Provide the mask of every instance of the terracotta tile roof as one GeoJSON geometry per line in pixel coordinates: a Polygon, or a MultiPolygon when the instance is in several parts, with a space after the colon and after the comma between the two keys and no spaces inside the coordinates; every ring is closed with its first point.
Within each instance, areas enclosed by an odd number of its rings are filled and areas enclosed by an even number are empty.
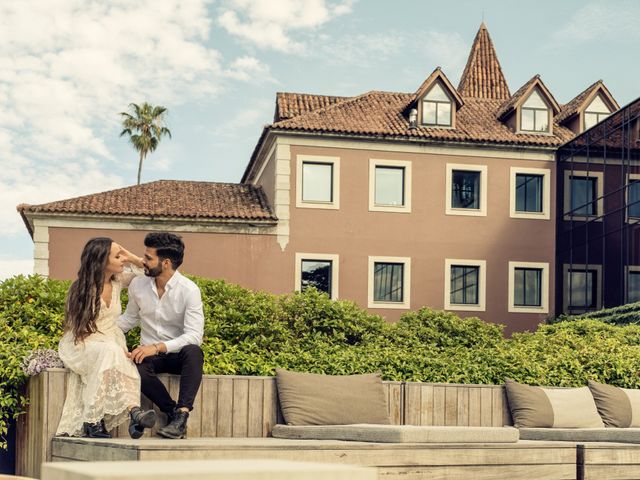
{"type": "Polygon", "coordinates": [[[277,220],[270,208],[262,187],[245,184],[238,184],[171,180],[160,180],[139,185],[38,205],[30,205],[22,204],[17,207],[23,216],[27,213],[54,213],[87,214],[206,219],[277,220]]]}
{"type": "Polygon", "coordinates": [[[554,135],[516,134],[496,118],[503,101],[463,96],[464,104],[457,112],[455,129],[446,129],[420,126],[414,130],[408,130],[408,119],[404,113],[406,108],[414,98],[414,94],[372,91],[359,96],[290,119],[273,123],[268,129],[345,134],[353,134],[380,137],[398,137],[435,140],[440,141],[458,141],[543,146],[558,146],[575,136],[570,130],[564,127],[554,127],[554,135]]]}
{"type": "Polygon", "coordinates": [[[614,111],[619,109],[619,106],[604,84],[602,80],[598,80],[583,91],[562,107],[560,113],[556,116],[556,120],[561,123],[573,116],[584,106],[584,102],[588,99],[595,90],[601,90],[604,95],[606,101],[610,103],[614,111]]]}
{"type": "Polygon", "coordinates": [[[294,93],[278,92],[276,95],[276,110],[274,118],[274,122],[291,118],[322,108],[329,106],[342,101],[353,97],[348,97],[317,95],[294,93]]]}
{"type": "Polygon", "coordinates": [[[504,76],[488,31],[484,23],[482,23],[473,42],[466,66],[461,77],[458,88],[458,92],[464,97],[472,97],[490,99],[506,100],[510,97],[510,93],[508,85],[504,76]]]}

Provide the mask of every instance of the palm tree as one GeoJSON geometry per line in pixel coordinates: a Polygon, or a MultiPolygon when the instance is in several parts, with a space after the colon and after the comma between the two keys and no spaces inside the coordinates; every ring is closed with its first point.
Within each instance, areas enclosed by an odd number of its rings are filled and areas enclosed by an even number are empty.
{"type": "Polygon", "coordinates": [[[140,185],[142,164],[148,153],[155,151],[161,139],[165,134],[171,138],[171,133],[169,129],[164,126],[164,119],[167,109],[162,106],[153,106],[146,102],[139,106],[133,102],[129,105],[131,113],[125,112],[121,112],[123,130],[120,134],[120,136],[128,135],[131,143],[135,150],[139,152],[139,162],[137,178],[137,184],[140,185]]]}

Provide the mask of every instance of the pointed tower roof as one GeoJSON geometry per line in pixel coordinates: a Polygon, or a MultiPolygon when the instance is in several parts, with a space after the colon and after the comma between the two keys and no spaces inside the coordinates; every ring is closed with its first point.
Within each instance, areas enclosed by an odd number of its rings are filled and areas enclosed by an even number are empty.
{"type": "Polygon", "coordinates": [[[510,91],[499,62],[492,42],[485,24],[483,22],[480,27],[475,38],[464,70],[458,88],[458,92],[463,96],[479,98],[505,100],[510,97],[510,91]]]}

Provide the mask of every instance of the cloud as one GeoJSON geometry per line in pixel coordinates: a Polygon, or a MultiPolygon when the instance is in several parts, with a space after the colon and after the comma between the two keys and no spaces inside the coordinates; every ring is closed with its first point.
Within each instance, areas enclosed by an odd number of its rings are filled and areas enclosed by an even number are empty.
{"type": "Polygon", "coordinates": [[[243,56],[234,60],[229,67],[224,73],[228,77],[241,81],[254,83],[271,82],[276,82],[274,78],[271,75],[269,66],[263,63],[255,57],[247,56],[243,56]]]}
{"type": "MultiPolygon", "coordinates": [[[[128,159],[115,158],[104,138],[116,138],[120,130],[118,112],[126,110],[128,103],[147,101],[172,108],[195,99],[211,99],[221,91],[224,80],[221,53],[206,45],[213,22],[207,0],[123,1],[100,2],[23,0],[0,3],[0,118],[0,235],[12,235],[24,228],[14,207],[20,202],[35,204],[119,187],[131,181],[135,174],[135,165],[128,159]]],[[[167,158],[159,162],[160,168],[169,166],[171,159],[167,158]]]]}
{"type": "Polygon", "coordinates": [[[605,40],[610,41],[627,42],[633,39],[640,39],[640,32],[637,21],[640,16],[640,5],[636,2],[592,2],[577,10],[565,24],[552,35],[548,48],[570,44],[577,44],[605,40]]]}
{"type": "Polygon", "coordinates": [[[328,36],[321,36],[318,43],[322,46],[315,51],[325,57],[329,63],[338,63],[361,66],[369,66],[389,57],[398,54],[406,44],[407,37],[404,34],[396,32],[376,34],[353,34],[345,35],[336,39],[332,39],[328,36]]]}
{"type": "Polygon", "coordinates": [[[0,281],[11,277],[17,275],[29,275],[33,273],[33,259],[22,259],[14,260],[4,259],[0,259],[0,281]]]}
{"type": "Polygon", "coordinates": [[[252,45],[265,50],[274,50],[287,53],[302,53],[306,48],[304,41],[299,39],[294,39],[295,34],[308,32],[316,29],[336,17],[348,14],[352,11],[353,0],[344,0],[340,2],[329,2],[325,0],[228,0],[218,16],[218,23],[230,34],[252,45]]]}

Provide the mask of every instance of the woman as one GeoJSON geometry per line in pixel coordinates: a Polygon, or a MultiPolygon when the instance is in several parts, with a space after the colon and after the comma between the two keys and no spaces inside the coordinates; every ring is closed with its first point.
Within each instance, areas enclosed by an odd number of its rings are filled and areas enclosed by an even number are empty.
{"type": "Polygon", "coordinates": [[[129,434],[134,438],[141,438],[145,428],[150,428],[156,423],[154,410],[142,411],[140,407],[140,378],[136,367],[130,359],[124,335],[116,323],[121,313],[120,294],[122,288],[126,288],[136,273],[124,272],[125,263],[141,268],[142,260],[108,238],[90,239],[83,249],[78,277],[69,289],[66,302],[64,332],[59,344],[59,354],[66,367],[71,370],[63,412],[56,435],[85,436],[96,438],[110,438],[108,431],[124,422],[130,416],[129,434]]]}

